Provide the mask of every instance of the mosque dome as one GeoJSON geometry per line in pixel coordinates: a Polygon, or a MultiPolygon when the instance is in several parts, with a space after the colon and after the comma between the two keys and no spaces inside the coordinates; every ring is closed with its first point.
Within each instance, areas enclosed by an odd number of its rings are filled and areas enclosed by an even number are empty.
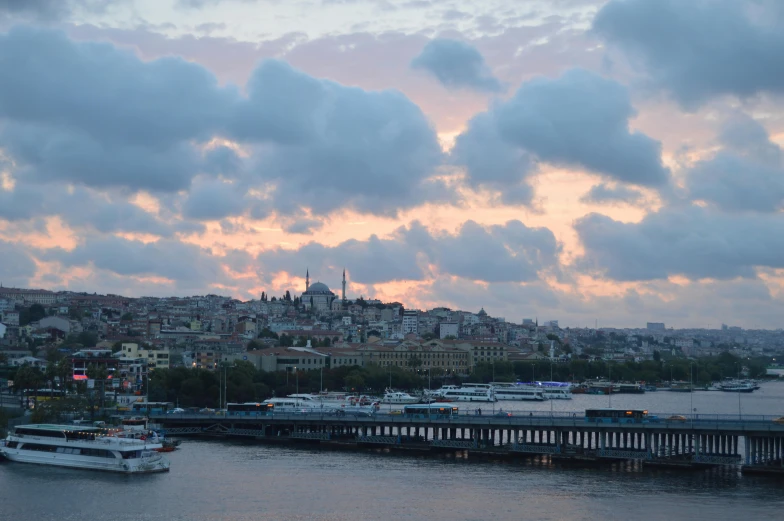
{"type": "Polygon", "coordinates": [[[331,292],[327,285],[323,283],[319,282],[314,282],[316,283],[311,284],[305,294],[327,294],[331,293],[331,292]]]}

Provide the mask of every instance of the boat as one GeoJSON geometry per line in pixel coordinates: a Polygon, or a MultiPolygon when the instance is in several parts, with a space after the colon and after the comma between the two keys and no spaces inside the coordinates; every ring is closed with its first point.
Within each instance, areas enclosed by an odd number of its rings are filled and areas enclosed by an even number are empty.
{"type": "Polygon", "coordinates": [[[719,387],[722,392],[727,392],[750,393],[754,391],[755,387],[753,383],[746,381],[739,381],[735,380],[733,381],[722,382],[719,387]]]}
{"type": "Polygon", "coordinates": [[[656,386],[649,384],[647,385],[645,385],[644,388],[646,392],[655,392],[658,390],[656,386]]]}
{"type": "Polygon", "coordinates": [[[619,391],[619,385],[614,383],[602,380],[597,381],[592,381],[587,384],[587,394],[600,395],[611,394],[617,394],[619,391]]]}
{"type": "Polygon", "coordinates": [[[645,387],[639,383],[621,383],[617,385],[618,391],[613,390],[614,393],[625,394],[644,394],[646,391],[645,387]]]}
{"type": "Polygon", "coordinates": [[[495,397],[499,401],[543,401],[547,399],[543,388],[523,383],[495,383],[494,388],[495,397]]]}
{"type": "Polygon", "coordinates": [[[387,389],[381,401],[382,404],[411,404],[419,402],[420,398],[411,395],[405,392],[399,391],[395,391],[391,389],[387,389]]]}
{"type": "Polygon", "coordinates": [[[541,387],[546,399],[572,399],[572,384],[568,382],[546,381],[536,381],[536,385],[541,387]]]}
{"type": "Polygon", "coordinates": [[[670,386],[669,391],[674,392],[693,392],[693,386],[689,382],[683,381],[673,381],[670,386]]]}
{"type": "Polygon", "coordinates": [[[72,468],[98,470],[130,474],[163,472],[170,471],[170,461],[155,451],[163,445],[149,440],[122,436],[116,431],[94,427],[70,425],[40,424],[16,426],[8,435],[3,446],[0,446],[0,454],[10,461],[72,468]]]}
{"type": "Polygon", "coordinates": [[[457,402],[461,401],[478,402],[496,402],[497,398],[494,392],[494,388],[488,384],[466,384],[456,389],[449,389],[445,391],[442,399],[447,402],[457,402]]]}
{"type": "Polygon", "coordinates": [[[270,398],[262,402],[262,405],[271,406],[274,413],[304,413],[319,412],[330,413],[340,408],[340,403],[334,403],[316,399],[311,395],[304,395],[299,394],[281,398],[270,398]]]}

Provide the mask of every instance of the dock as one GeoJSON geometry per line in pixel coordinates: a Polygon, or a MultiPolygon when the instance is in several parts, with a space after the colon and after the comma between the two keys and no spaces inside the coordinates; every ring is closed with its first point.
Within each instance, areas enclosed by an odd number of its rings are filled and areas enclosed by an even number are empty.
{"type": "Polygon", "coordinates": [[[392,451],[427,453],[462,452],[466,455],[506,458],[541,456],[557,461],[589,463],[618,460],[637,460],[648,466],[689,469],[723,466],[739,466],[743,473],[784,476],[784,425],[765,417],[679,417],[639,423],[588,422],[582,415],[530,413],[504,417],[467,415],[446,418],[411,417],[381,413],[369,416],[338,416],[316,413],[275,413],[256,416],[235,416],[196,414],[150,415],[150,420],[161,426],[168,436],[182,436],[246,439],[269,443],[301,444],[347,449],[380,448],[392,451]]]}

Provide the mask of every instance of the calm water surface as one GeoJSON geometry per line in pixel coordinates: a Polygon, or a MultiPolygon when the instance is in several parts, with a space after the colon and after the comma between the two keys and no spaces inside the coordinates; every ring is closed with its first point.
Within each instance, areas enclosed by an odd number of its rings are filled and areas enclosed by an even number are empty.
{"type": "MultiPolygon", "coordinates": [[[[505,463],[446,457],[399,456],[374,452],[317,451],[231,442],[185,441],[177,452],[171,453],[172,471],[164,475],[126,476],[7,463],[0,463],[0,520],[29,521],[102,519],[122,521],[185,520],[279,520],[283,521],[338,520],[416,520],[441,521],[472,520],[671,520],[675,519],[752,520],[781,519],[784,511],[784,480],[740,476],[734,468],[684,473],[643,469],[637,464],[621,463],[594,468],[562,467],[540,460],[505,463]]],[[[642,407],[657,412],[687,412],[692,405],[701,413],[738,413],[737,395],[711,392],[688,394],[660,392],[643,395],[617,395],[612,398],[614,407],[642,407]]],[[[743,414],[784,414],[784,384],[767,384],[758,392],[740,397],[743,414]]],[[[575,410],[608,405],[607,396],[576,396],[573,401],[553,402],[553,410],[575,410]]],[[[550,410],[550,403],[519,405],[513,408],[550,410]]]]}

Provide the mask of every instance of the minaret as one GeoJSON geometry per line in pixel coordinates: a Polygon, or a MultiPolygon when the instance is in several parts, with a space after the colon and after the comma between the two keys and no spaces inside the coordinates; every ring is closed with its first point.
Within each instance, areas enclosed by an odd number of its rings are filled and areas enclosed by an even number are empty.
{"type": "Polygon", "coordinates": [[[305,291],[307,292],[309,288],[309,271],[310,270],[306,269],[306,289],[305,291]]]}
{"type": "Polygon", "coordinates": [[[345,302],[346,300],[346,274],[345,267],[343,271],[342,290],[342,301],[345,302]]]}

